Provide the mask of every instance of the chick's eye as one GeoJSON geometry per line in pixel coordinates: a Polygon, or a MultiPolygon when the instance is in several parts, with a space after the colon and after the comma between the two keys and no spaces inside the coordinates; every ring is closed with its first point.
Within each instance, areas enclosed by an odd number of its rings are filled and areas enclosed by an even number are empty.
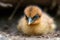
{"type": "Polygon", "coordinates": [[[25,14],[26,20],[28,20],[28,18],[25,14]]]}
{"type": "Polygon", "coordinates": [[[40,18],[40,16],[39,15],[35,15],[33,18],[34,20],[40,18]]]}

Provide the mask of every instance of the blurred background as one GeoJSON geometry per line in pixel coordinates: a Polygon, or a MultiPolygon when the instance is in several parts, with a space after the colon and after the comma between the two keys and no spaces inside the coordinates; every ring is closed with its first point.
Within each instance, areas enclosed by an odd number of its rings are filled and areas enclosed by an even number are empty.
{"type": "Polygon", "coordinates": [[[0,0],[0,28],[1,26],[0,30],[5,32],[12,33],[16,33],[12,31],[14,30],[17,31],[16,27],[18,19],[22,18],[20,17],[24,15],[24,8],[29,5],[36,5],[40,7],[41,9],[52,17],[53,17],[57,25],[57,30],[59,30],[60,28],[60,0],[0,0]]]}

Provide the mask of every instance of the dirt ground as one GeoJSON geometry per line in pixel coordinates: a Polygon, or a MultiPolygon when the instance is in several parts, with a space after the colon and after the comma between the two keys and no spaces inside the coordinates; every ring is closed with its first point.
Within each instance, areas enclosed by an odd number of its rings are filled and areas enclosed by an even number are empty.
{"type": "Polygon", "coordinates": [[[0,19],[0,40],[45,40],[46,39],[46,40],[49,40],[50,37],[52,40],[58,40],[59,39],[60,40],[60,30],[59,29],[60,29],[59,25],[60,26],[60,21],[59,20],[60,20],[59,18],[57,20],[55,18],[56,24],[57,24],[57,31],[53,33],[50,34],[47,34],[47,35],[39,35],[39,36],[29,36],[24,34],[20,32],[19,33],[16,27],[17,26],[17,22],[19,20],[13,19],[14,20],[8,21],[6,19],[2,18],[0,19]],[[54,39],[52,39],[53,37],[54,39]],[[45,39],[42,38],[45,38],[45,39]],[[57,39],[57,38],[59,38],[57,39]]]}

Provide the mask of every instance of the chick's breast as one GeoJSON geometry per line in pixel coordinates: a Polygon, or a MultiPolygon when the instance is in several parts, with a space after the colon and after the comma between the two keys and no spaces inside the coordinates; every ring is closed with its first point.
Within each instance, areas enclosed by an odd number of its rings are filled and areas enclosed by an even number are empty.
{"type": "Polygon", "coordinates": [[[22,17],[20,21],[19,19],[18,27],[17,25],[18,30],[23,32],[24,33],[29,35],[34,34],[32,35],[39,34],[45,34],[50,33],[54,31],[55,31],[56,26],[52,18],[49,16],[45,14],[43,14],[40,19],[40,23],[36,25],[35,25],[32,27],[28,25],[25,19],[25,17],[22,17]]]}

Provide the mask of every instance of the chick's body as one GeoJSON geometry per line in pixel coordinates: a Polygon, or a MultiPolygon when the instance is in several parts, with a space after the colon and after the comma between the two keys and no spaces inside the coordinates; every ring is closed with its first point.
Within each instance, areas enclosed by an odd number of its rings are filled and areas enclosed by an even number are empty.
{"type": "MultiPolygon", "coordinates": [[[[24,16],[20,19],[17,27],[19,31],[22,31],[24,33],[29,35],[37,35],[37,34],[47,34],[47,33],[51,33],[52,32],[55,31],[55,28],[56,28],[55,23],[54,23],[53,18],[51,18],[50,16],[44,13],[45,12],[35,11],[33,12],[33,15],[36,12],[36,13],[39,13],[40,15],[39,19],[38,19],[36,21],[29,25],[28,24],[25,16],[24,16]]],[[[36,8],[36,10],[38,9],[35,6],[30,6],[33,7],[33,10],[34,10],[34,7],[36,8]]],[[[26,9],[27,11],[25,13],[28,13],[29,14],[30,12],[26,9]],[[28,12],[27,12],[28,11],[28,12]]],[[[28,8],[29,9],[29,8],[28,8]]],[[[39,9],[39,8],[38,8],[39,9]]]]}

